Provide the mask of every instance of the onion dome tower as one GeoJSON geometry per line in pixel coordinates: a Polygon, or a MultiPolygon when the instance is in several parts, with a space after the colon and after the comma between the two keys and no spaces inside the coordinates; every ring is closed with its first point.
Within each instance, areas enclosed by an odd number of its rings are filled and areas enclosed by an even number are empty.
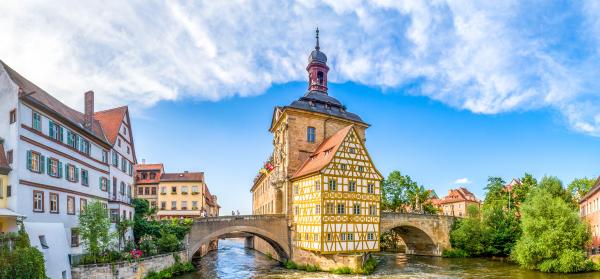
{"type": "Polygon", "coordinates": [[[356,114],[348,112],[343,104],[338,100],[328,94],[327,77],[329,69],[327,65],[327,56],[321,51],[319,43],[319,31],[317,27],[316,32],[316,44],[314,49],[310,54],[308,58],[308,64],[306,68],[308,75],[308,92],[297,100],[292,102],[289,106],[290,107],[330,115],[341,118],[360,123],[364,123],[362,119],[356,114]]]}

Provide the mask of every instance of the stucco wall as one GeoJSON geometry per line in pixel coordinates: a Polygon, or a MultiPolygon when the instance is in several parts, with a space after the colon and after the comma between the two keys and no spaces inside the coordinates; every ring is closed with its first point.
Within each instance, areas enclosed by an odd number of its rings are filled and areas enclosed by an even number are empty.
{"type": "MultiPolygon", "coordinates": [[[[114,278],[117,274],[116,278],[125,279],[142,278],[146,276],[150,271],[154,271],[158,272],[169,267],[175,263],[175,259],[172,254],[165,254],[144,259],[138,262],[124,262],[116,263],[113,265],[109,264],[99,265],[90,265],[74,267],[71,269],[72,275],[72,279],[95,279],[114,278]]],[[[187,262],[188,260],[186,251],[182,251],[178,253],[181,262],[187,262]]]]}

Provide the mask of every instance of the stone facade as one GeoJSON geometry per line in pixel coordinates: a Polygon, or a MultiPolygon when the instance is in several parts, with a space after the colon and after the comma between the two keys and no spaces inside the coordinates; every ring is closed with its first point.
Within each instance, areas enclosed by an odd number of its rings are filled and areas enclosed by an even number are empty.
{"type": "Polygon", "coordinates": [[[381,218],[380,229],[382,234],[394,230],[399,233],[406,246],[406,254],[433,256],[440,256],[444,250],[451,248],[449,236],[455,217],[449,216],[399,213],[382,213],[381,218]]]}
{"type": "Polygon", "coordinates": [[[314,265],[318,266],[322,270],[327,271],[339,268],[348,267],[354,270],[356,270],[362,267],[363,258],[363,254],[333,254],[325,255],[316,253],[311,251],[307,251],[302,249],[295,249],[294,254],[292,260],[296,263],[302,265],[314,265]]]}
{"type": "MultiPolygon", "coordinates": [[[[176,262],[173,254],[164,254],[143,259],[138,262],[121,262],[113,264],[89,265],[73,267],[71,270],[72,279],[104,279],[109,278],[130,279],[134,279],[144,278],[150,271],[154,271],[158,272],[171,266],[176,262]]],[[[179,256],[181,262],[185,262],[189,261],[186,250],[177,253],[179,256]]]]}

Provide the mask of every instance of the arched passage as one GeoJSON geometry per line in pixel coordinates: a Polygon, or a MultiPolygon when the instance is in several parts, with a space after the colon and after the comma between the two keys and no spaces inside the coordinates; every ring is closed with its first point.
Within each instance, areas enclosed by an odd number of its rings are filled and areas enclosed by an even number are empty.
{"type": "Polygon", "coordinates": [[[394,233],[401,238],[406,246],[406,254],[418,255],[435,256],[440,256],[440,250],[438,246],[431,236],[426,232],[421,229],[411,225],[401,225],[391,228],[389,231],[394,233]]]}
{"type": "Polygon", "coordinates": [[[262,239],[271,245],[278,255],[279,259],[282,261],[289,259],[289,248],[286,243],[277,239],[277,237],[268,231],[260,228],[248,226],[229,226],[217,230],[205,235],[196,235],[199,233],[193,230],[190,234],[190,246],[188,252],[190,257],[204,245],[206,245],[212,240],[237,233],[242,233],[251,235],[262,239]]]}

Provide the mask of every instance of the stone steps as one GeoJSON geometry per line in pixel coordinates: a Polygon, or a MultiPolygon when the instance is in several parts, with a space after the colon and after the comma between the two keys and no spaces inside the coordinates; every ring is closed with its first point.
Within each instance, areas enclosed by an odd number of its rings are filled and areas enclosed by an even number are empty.
{"type": "Polygon", "coordinates": [[[402,264],[406,264],[408,261],[408,260],[405,254],[401,253],[396,255],[396,260],[395,258],[396,263],[402,265],[402,264]]]}

